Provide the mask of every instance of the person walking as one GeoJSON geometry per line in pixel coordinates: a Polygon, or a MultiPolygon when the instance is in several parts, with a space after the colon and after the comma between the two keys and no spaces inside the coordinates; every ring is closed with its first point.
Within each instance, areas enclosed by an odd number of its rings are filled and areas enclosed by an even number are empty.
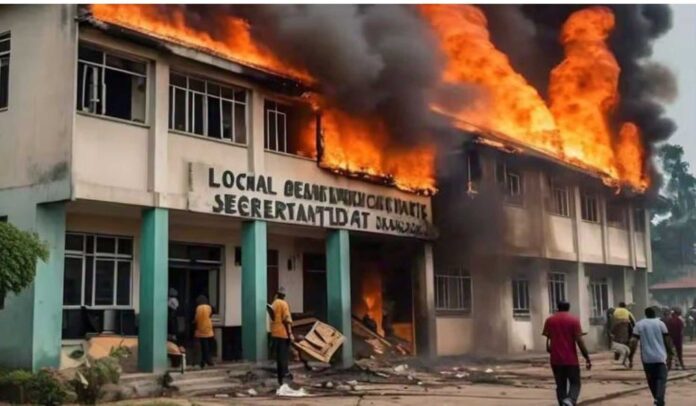
{"type": "Polygon", "coordinates": [[[195,315],[194,320],[195,328],[194,337],[199,341],[201,350],[200,365],[202,370],[206,365],[213,366],[211,354],[214,346],[214,335],[212,321],[211,317],[213,312],[212,307],[209,305],[207,297],[203,295],[199,295],[196,300],[197,306],[195,310],[195,315]]]}
{"type": "MultiPolygon", "coordinates": [[[[682,312],[680,308],[675,308],[667,320],[665,324],[676,353],[677,364],[683,371],[685,368],[683,358],[683,339],[685,326],[681,316],[682,312]]],[[[669,359],[668,365],[668,369],[672,370],[672,359],[669,359]]]]}
{"type": "Polygon", "coordinates": [[[582,331],[579,319],[569,314],[570,304],[561,300],[557,305],[557,312],[549,317],[545,322],[542,334],[547,338],[547,350],[550,354],[550,362],[556,384],[556,393],[559,406],[575,406],[580,395],[581,385],[580,368],[577,354],[576,345],[580,350],[585,360],[587,370],[591,369],[591,361],[582,337],[582,331]]]}
{"type": "Polygon", "coordinates": [[[673,353],[671,341],[666,325],[662,321],[658,319],[656,310],[652,307],[645,308],[645,318],[636,323],[630,343],[629,368],[633,367],[633,359],[639,340],[640,344],[641,358],[649,388],[653,397],[655,406],[664,406],[668,371],[666,362],[668,354],[673,353]]]}
{"type": "Polygon", "coordinates": [[[289,305],[285,299],[286,295],[285,287],[280,286],[275,296],[275,299],[271,305],[273,316],[271,322],[271,338],[275,349],[276,361],[277,379],[279,386],[283,386],[283,380],[286,376],[290,379],[294,378],[289,372],[288,364],[289,360],[289,349],[291,341],[295,341],[292,332],[292,319],[289,305]]]}

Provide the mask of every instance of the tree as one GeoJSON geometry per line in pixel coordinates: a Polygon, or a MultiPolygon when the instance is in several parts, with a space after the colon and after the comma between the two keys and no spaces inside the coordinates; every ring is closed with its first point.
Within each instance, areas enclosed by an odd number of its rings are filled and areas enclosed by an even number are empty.
{"type": "Polygon", "coordinates": [[[49,254],[46,244],[40,240],[36,234],[20,230],[13,225],[5,222],[0,222],[0,309],[4,300],[4,296],[8,292],[18,293],[31,284],[35,276],[37,259],[47,261],[49,254]]]}
{"type": "Polygon", "coordinates": [[[683,147],[676,145],[668,144],[660,148],[659,154],[666,183],[664,188],[662,203],[656,213],[657,217],[663,217],[653,226],[652,235],[652,246],[654,257],[654,279],[659,280],[673,279],[686,273],[685,267],[696,265],[696,253],[694,249],[696,242],[696,178],[690,172],[689,164],[683,160],[683,147]]]}

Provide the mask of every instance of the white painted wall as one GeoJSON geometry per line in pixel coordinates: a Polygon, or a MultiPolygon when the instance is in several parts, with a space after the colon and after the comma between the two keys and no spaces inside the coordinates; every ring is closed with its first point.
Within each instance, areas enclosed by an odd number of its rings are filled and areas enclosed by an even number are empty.
{"type": "Polygon", "coordinates": [[[532,351],[535,349],[534,342],[534,334],[541,334],[541,330],[536,332],[534,330],[532,321],[530,320],[512,319],[512,335],[509,344],[509,351],[513,353],[527,351],[532,351]]]}
{"type": "Polygon", "coordinates": [[[608,242],[609,240],[608,249],[609,254],[608,257],[608,262],[623,265],[630,265],[629,235],[627,230],[609,226],[611,227],[607,227],[608,233],[608,242]]]}
{"type": "Polygon", "coordinates": [[[90,116],[78,112],[75,119],[74,152],[74,169],[73,176],[77,182],[100,187],[119,189],[129,189],[146,193],[148,189],[148,128],[141,125],[125,123],[105,118],[90,116]]]}
{"type": "Polygon", "coordinates": [[[9,81],[9,100],[7,110],[0,111],[0,188],[15,188],[43,184],[60,183],[59,187],[40,197],[41,201],[52,201],[70,198],[70,155],[74,106],[77,26],[74,20],[76,13],[76,5],[45,5],[17,6],[5,5],[0,10],[0,33],[11,32],[11,42],[9,81]]]}
{"type": "Polygon", "coordinates": [[[602,225],[585,221],[580,221],[578,225],[579,233],[578,240],[581,245],[581,251],[582,255],[581,259],[583,262],[598,263],[604,262],[604,252],[602,236],[602,225]]]}
{"type": "Polygon", "coordinates": [[[575,254],[573,222],[571,218],[550,214],[547,215],[549,229],[547,241],[548,252],[549,258],[563,259],[567,259],[575,254]]]}

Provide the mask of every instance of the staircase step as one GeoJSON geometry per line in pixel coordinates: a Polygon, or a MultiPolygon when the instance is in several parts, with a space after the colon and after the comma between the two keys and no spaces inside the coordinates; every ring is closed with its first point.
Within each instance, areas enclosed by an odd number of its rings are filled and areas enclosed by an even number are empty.
{"type": "Polygon", "coordinates": [[[171,387],[179,388],[195,386],[196,385],[214,384],[225,383],[231,383],[232,381],[226,376],[221,376],[217,377],[205,377],[186,379],[179,380],[170,384],[171,387]]]}
{"type": "Polygon", "coordinates": [[[202,385],[184,389],[186,390],[180,390],[176,392],[176,396],[181,397],[199,396],[204,395],[209,395],[219,393],[229,393],[242,388],[240,385],[232,383],[222,383],[216,384],[202,385]]]}

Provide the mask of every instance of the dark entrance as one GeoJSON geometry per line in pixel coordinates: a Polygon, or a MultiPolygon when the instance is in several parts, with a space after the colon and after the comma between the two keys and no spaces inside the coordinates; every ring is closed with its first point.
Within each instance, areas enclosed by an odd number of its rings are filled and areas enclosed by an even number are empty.
{"type": "Polygon", "coordinates": [[[176,313],[177,337],[179,344],[184,346],[189,351],[193,350],[193,339],[194,327],[192,323],[195,314],[196,300],[200,295],[206,296],[213,309],[214,316],[220,312],[220,275],[222,271],[222,247],[211,245],[200,245],[172,242],[169,246],[169,288],[175,289],[178,294],[179,307],[176,313]]]}
{"type": "Polygon", "coordinates": [[[319,254],[303,253],[303,300],[305,313],[313,313],[316,318],[325,321],[327,320],[327,301],[326,256],[323,254],[319,254]]]}

